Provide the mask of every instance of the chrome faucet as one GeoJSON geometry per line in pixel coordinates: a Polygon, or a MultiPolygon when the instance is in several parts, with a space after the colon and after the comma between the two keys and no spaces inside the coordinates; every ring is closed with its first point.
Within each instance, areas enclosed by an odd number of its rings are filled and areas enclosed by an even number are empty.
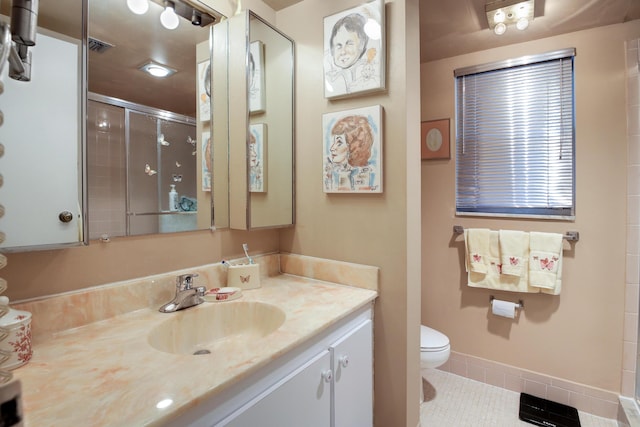
{"type": "Polygon", "coordinates": [[[203,297],[206,291],[205,286],[193,287],[193,279],[199,275],[197,274],[186,274],[177,276],[176,281],[176,294],[173,300],[161,307],[158,311],[165,313],[169,313],[194,306],[200,304],[204,301],[203,297]]]}

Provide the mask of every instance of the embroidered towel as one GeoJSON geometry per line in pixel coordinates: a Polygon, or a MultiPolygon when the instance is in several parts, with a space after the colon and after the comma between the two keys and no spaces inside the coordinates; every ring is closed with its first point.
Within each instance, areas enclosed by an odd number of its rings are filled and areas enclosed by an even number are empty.
{"type": "Polygon", "coordinates": [[[562,286],[562,281],[561,277],[562,275],[563,257],[561,256],[558,262],[558,270],[556,276],[557,276],[554,288],[531,288],[534,289],[538,289],[542,293],[553,295],[560,295],[562,286]]]}
{"type": "Polygon", "coordinates": [[[499,238],[500,258],[502,266],[502,274],[520,277],[523,273],[524,257],[529,248],[529,234],[522,231],[506,230],[499,230],[499,238]]]}
{"type": "MultiPolygon", "coordinates": [[[[471,287],[492,289],[506,291],[516,292],[539,293],[541,288],[529,287],[528,274],[528,258],[524,258],[523,276],[517,276],[502,274],[503,265],[500,261],[499,236],[499,231],[490,231],[488,256],[486,257],[487,265],[487,273],[478,273],[471,271],[467,263],[468,280],[467,285],[471,287]]],[[[526,250],[527,254],[529,245],[528,236],[526,233],[526,250]]]]}
{"type": "Polygon", "coordinates": [[[469,271],[477,273],[487,273],[488,269],[487,258],[489,254],[489,245],[490,229],[472,229],[465,229],[465,240],[467,261],[469,271]]]}
{"type": "Polygon", "coordinates": [[[555,289],[556,281],[560,280],[561,271],[560,267],[562,254],[563,235],[555,233],[531,232],[530,237],[529,274],[529,282],[531,286],[546,289],[555,289]]]}

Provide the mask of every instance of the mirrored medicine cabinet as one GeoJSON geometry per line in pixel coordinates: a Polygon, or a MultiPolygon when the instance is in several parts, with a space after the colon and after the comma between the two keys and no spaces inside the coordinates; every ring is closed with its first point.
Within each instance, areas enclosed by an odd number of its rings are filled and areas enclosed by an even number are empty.
{"type": "MultiPolygon", "coordinates": [[[[11,25],[11,37],[25,42],[18,44],[0,42],[0,49],[15,45],[11,61],[3,67],[0,106],[4,119],[0,131],[0,145],[2,143],[0,200],[3,214],[0,220],[0,230],[3,234],[0,250],[4,252],[76,245],[87,241],[86,203],[84,173],[84,105],[85,101],[83,84],[86,74],[83,46],[83,8],[86,4],[81,0],[41,0],[39,9],[37,29],[28,19],[29,25],[11,25]],[[61,11],[74,19],[63,19],[61,11]],[[27,39],[22,33],[29,33],[27,39]]],[[[12,2],[3,1],[0,12],[3,29],[9,27],[12,2]]]]}
{"type": "MultiPolygon", "coordinates": [[[[229,226],[233,229],[250,229],[292,226],[295,218],[294,197],[294,41],[252,12],[247,11],[230,18],[224,23],[228,41],[225,45],[229,51],[227,69],[232,70],[246,69],[245,73],[228,73],[228,82],[214,75],[214,94],[218,84],[230,94],[225,113],[228,117],[229,199],[229,226]],[[243,97],[232,95],[239,93],[248,95],[243,97]]],[[[214,159],[214,169],[218,166],[214,159]]]]}
{"type": "MultiPolygon", "coordinates": [[[[0,160],[0,171],[4,178],[0,199],[6,208],[0,227],[7,237],[0,247],[3,252],[54,248],[88,243],[90,239],[215,228],[244,229],[287,226],[293,224],[293,42],[250,11],[227,19],[198,0],[184,0],[180,4],[211,16],[212,21],[200,26],[184,20],[174,32],[159,27],[160,2],[150,1],[146,15],[131,14],[124,1],[72,0],[40,0],[38,22],[38,42],[32,49],[33,63],[31,82],[14,81],[4,74],[5,90],[0,99],[6,122],[0,129],[0,143],[6,140],[7,152],[0,160]],[[172,69],[175,74],[165,79],[149,76],[138,70],[153,60],[172,69]],[[55,61],[65,53],[65,68],[59,70],[44,61],[55,61]],[[262,104],[255,108],[250,100],[259,88],[262,104]],[[257,55],[257,65],[249,65],[249,56],[257,55]],[[65,52],[48,41],[70,47],[65,52]],[[172,187],[178,194],[174,200],[169,194],[172,187]],[[258,54],[250,49],[260,44],[258,54]],[[25,151],[17,155],[16,145],[25,151]]],[[[1,13],[6,20],[11,12],[4,1],[1,13]]]]}

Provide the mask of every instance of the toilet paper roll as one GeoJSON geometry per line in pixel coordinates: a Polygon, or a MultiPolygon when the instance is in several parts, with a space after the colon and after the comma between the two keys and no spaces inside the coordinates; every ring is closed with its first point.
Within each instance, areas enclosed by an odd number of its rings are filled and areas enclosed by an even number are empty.
{"type": "Polygon", "coordinates": [[[517,304],[512,302],[494,299],[492,301],[492,313],[495,315],[509,318],[514,319],[516,312],[517,304]]]}

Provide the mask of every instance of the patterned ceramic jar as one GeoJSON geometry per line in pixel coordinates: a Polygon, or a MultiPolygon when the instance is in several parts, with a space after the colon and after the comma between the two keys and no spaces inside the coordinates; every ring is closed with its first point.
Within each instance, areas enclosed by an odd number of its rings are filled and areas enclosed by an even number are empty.
{"type": "Polygon", "coordinates": [[[14,369],[27,363],[32,358],[31,331],[31,313],[25,311],[13,309],[9,307],[9,299],[5,296],[0,296],[0,312],[7,312],[4,316],[0,317],[0,369],[14,369]]]}

